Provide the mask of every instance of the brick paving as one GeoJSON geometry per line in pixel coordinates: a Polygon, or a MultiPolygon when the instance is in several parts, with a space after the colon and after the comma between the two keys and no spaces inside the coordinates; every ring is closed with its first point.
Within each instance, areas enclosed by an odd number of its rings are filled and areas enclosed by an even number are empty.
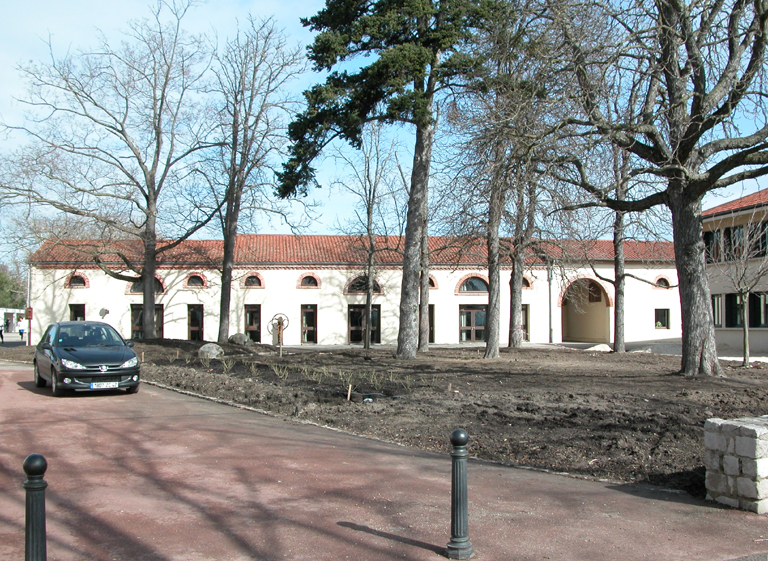
{"type": "MultiPolygon", "coordinates": [[[[23,559],[24,503],[22,461],[31,451],[47,457],[48,560],[214,561],[238,560],[437,560],[450,537],[450,459],[446,456],[418,451],[194,398],[143,384],[140,394],[79,394],[55,400],[48,389],[34,389],[30,366],[0,364],[0,559],[23,559]]],[[[669,560],[723,561],[744,558],[768,561],[768,520],[765,516],[723,508],[688,496],[639,486],[593,481],[469,461],[470,537],[478,560],[669,560]]]]}

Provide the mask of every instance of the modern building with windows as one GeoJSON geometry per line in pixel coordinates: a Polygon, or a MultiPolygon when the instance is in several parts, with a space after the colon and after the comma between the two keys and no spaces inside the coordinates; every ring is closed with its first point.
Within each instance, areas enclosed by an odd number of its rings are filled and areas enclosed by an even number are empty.
{"type": "Polygon", "coordinates": [[[712,298],[712,309],[718,348],[720,352],[731,349],[741,351],[743,347],[743,300],[740,288],[750,288],[747,302],[751,352],[768,353],[768,191],[759,191],[752,194],[717,206],[702,212],[707,262],[707,270],[712,298]]]}
{"type": "MultiPolygon", "coordinates": [[[[230,334],[243,333],[255,342],[275,344],[274,317],[287,317],[283,343],[287,345],[330,345],[362,343],[365,327],[366,253],[358,236],[238,235],[231,302],[230,334]]],[[[565,341],[612,342],[614,327],[614,287],[607,279],[613,278],[613,246],[609,239],[578,243],[539,242],[527,260],[523,284],[523,321],[519,328],[527,341],[559,343],[565,341]]],[[[33,342],[49,322],[73,319],[103,319],[117,328],[126,338],[142,339],[142,283],[118,280],[103,272],[92,259],[95,240],[47,241],[31,258],[31,304],[34,309],[33,342]]],[[[189,240],[159,255],[155,285],[155,322],[159,336],[175,339],[216,340],[218,331],[222,241],[189,240]]],[[[430,341],[439,345],[485,341],[488,298],[488,277],[485,242],[433,236],[429,241],[430,253],[429,299],[430,341]]],[[[626,340],[632,342],[677,339],[681,336],[680,308],[671,242],[626,242],[626,271],[632,275],[626,280],[626,340]]],[[[378,238],[371,323],[373,344],[396,345],[402,273],[402,238],[378,238]]],[[[502,258],[501,344],[509,340],[511,262],[502,258]]],[[[113,255],[101,255],[102,264],[126,274],[117,251],[137,261],[141,251],[138,243],[120,242],[113,255]]]]}

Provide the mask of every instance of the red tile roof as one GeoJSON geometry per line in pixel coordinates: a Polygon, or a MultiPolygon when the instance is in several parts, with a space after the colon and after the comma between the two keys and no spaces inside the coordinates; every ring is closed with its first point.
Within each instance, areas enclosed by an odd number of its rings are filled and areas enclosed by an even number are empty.
{"type": "Polygon", "coordinates": [[[768,204],[768,189],[759,191],[754,193],[711,208],[702,212],[702,217],[708,217],[731,212],[753,208],[768,204]]]}
{"type": "MultiPolygon", "coordinates": [[[[309,235],[243,235],[238,236],[235,249],[235,266],[243,268],[272,267],[321,267],[361,266],[367,261],[363,243],[366,238],[357,236],[309,235]]],[[[28,260],[32,265],[43,268],[66,266],[95,267],[94,256],[100,254],[101,261],[113,268],[121,263],[120,254],[137,263],[141,261],[142,248],[139,241],[62,240],[45,242],[28,260]]],[[[433,266],[486,266],[486,243],[482,240],[471,240],[449,237],[429,237],[430,261],[433,266]]],[[[612,260],[614,255],[612,240],[562,241],[540,240],[529,253],[528,263],[541,262],[544,255],[557,259],[582,260],[588,258],[600,260],[612,260]]],[[[183,267],[188,268],[217,266],[221,261],[223,253],[223,242],[219,240],[188,240],[158,255],[158,267],[183,267]]],[[[625,246],[626,260],[674,261],[672,242],[650,242],[626,241],[625,246]]],[[[376,257],[378,266],[400,266],[402,262],[403,237],[377,237],[376,244],[380,249],[376,257]]],[[[507,264],[511,261],[507,256],[501,260],[507,264]]]]}
{"type": "MultiPolygon", "coordinates": [[[[582,260],[613,260],[615,254],[612,240],[561,240],[557,241],[545,241],[540,244],[545,253],[554,258],[559,259],[582,260]]],[[[673,243],[668,241],[645,241],[625,240],[624,245],[625,260],[634,261],[671,261],[675,259],[673,243]]]]}

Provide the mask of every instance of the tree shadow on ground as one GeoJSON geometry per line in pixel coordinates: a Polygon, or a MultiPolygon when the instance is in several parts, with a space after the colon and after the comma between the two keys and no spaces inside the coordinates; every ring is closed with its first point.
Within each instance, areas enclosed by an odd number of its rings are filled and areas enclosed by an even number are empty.
{"type": "Polygon", "coordinates": [[[337,523],[338,526],[369,534],[375,536],[380,537],[406,545],[417,547],[431,551],[440,555],[444,555],[446,548],[417,540],[378,530],[361,525],[349,522],[342,521],[337,523]]]}

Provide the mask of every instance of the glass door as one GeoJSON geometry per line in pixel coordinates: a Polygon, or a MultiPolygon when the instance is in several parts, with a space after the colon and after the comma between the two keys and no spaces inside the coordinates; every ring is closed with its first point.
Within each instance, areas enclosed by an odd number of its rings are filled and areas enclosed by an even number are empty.
{"type": "Polygon", "coordinates": [[[261,343],[260,318],[260,304],[254,305],[245,305],[245,334],[253,341],[257,343],[261,343]]]}
{"type": "Polygon", "coordinates": [[[486,305],[460,305],[460,342],[485,341],[486,305]]]}
{"type": "MultiPolygon", "coordinates": [[[[348,312],[348,339],[350,344],[361,344],[364,342],[365,330],[365,305],[349,305],[348,312]]],[[[373,305],[371,315],[371,343],[376,344],[380,343],[380,305],[373,305]]]]}
{"type": "Polygon", "coordinates": [[[308,343],[317,344],[317,305],[301,305],[301,339],[302,343],[308,343]]]}
{"type": "Polygon", "coordinates": [[[198,304],[196,305],[188,305],[188,339],[194,341],[204,341],[203,326],[204,312],[203,305],[198,304]]]}

